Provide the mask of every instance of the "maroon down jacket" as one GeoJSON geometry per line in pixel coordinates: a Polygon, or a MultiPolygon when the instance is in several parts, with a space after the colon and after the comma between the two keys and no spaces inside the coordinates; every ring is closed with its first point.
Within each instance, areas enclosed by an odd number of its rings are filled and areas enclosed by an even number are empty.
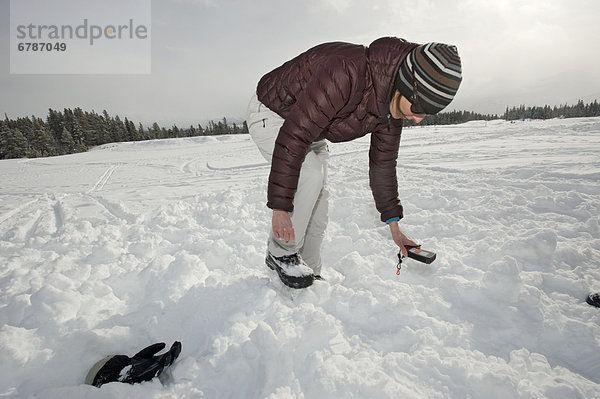
{"type": "Polygon", "coordinates": [[[396,164],[403,121],[390,118],[389,109],[393,85],[399,65],[416,45],[397,38],[379,38],[368,47],[349,43],[335,42],[322,44],[308,50],[262,77],[257,86],[257,97],[262,103],[285,119],[275,144],[268,186],[268,208],[293,211],[293,200],[297,187],[301,165],[311,143],[324,138],[332,142],[349,141],[371,133],[369,157],[369,177],[371,190],[382,221],[403,216],[403,210],[398,195],[396,164]]]}

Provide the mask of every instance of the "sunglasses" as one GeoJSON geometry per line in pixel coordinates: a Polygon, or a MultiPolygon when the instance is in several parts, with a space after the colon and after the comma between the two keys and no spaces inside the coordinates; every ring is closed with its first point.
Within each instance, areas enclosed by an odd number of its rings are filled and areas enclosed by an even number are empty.
{"type": "Polygon", "coordinates": [[[410,99],[411,104],[410,111],[414,114],[425,114],[425,112],[422,107],[418,99],[418,87],[416,78],[414,72],[414,67],[415,66],[411,65],[411,71],[413,78],[413,94],[411,100],[410,99]]]}

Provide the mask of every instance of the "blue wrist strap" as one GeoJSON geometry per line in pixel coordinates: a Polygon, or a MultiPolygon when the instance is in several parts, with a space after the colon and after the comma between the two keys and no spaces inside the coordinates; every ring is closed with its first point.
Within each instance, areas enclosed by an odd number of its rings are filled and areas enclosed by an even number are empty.
{"type": "Polygon", "coordinates": [[[400,219],[400,217],[394,217],[389,219],[384,223],[389,224],[394,221],[399,221],[400,219]]]}

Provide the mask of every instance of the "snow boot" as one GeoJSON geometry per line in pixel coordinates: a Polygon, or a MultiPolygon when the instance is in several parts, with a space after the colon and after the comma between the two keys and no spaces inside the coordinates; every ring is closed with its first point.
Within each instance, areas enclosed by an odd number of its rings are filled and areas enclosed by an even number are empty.
{"type": "Polygon", "coordinates": [[[586,302],[591,305],[596,307],[600,307],[600,293],[590,293],[586,299],[586,302]]]}
{"type": "Polygon", "coordinates": [[[287,255],[280,257],[276,257],[269,253],[268,252],[265,261],[267,266],[271,269],[277,271],[278,274],[281,280],[286,286],[297,289],[305,288],[313,284],[314,278],[315,278],[312,270],[302,259],[298,254],[287,255]]]}

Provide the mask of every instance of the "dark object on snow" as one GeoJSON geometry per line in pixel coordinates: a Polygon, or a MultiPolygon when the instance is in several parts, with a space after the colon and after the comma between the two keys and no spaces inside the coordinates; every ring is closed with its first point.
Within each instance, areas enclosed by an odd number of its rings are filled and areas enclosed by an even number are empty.
{"type": "Polygon", "coordinates": [[[149,346],[143,349],[131,358],[125,355],[110,355],[95,364],[90,370],[84,383],[98,387],[106,383],[118,381],[132,384],[150,380],[158,376],[177,359],[181,351],[181,342],[175,341],[168,352],[158,356],[153,356],[165,348],[165,343],[157,343],[149,346]]]}
{"type": "Polygon", "coordinates": [[[586,299],[586,302],[591,305],[596,307],[600,307],[600,293],[590,293],[586,299]]]}

